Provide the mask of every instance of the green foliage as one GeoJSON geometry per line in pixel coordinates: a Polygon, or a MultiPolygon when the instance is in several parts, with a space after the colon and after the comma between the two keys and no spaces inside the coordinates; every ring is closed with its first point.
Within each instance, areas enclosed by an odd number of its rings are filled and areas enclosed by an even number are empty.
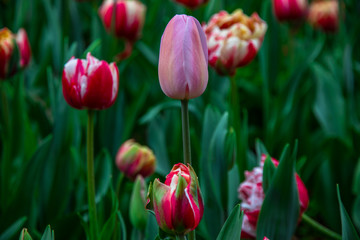
{"type": "Polygon", "coordinates": [[[217,238],[217,240],[236,239],[240,239],[241,232],[241,228],[243,216],[243,212],[241,212],[240,207],[238,203],[232,211],[229,217],[226,221],[219,234],[217,238]]]}

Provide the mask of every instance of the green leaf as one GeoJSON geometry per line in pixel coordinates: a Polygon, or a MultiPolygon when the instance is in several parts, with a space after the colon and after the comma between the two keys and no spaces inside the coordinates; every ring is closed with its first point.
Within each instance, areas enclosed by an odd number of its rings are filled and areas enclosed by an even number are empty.
{"type": "Polygon", "coordinates": [[[339,204],[341,218],[342,230],[342,239],[345,240],[358,240],[360,239],[359,236],[354,227],[350,217],[347,212],[341,200],[341,199],[339,187],[337,184],[337,192],[339,204]]]}
{"type": "Polygon", "coordinates": [[[240,239],[241,233],[241,229],[243,218],[243,213],[240,209],[240,204],[239,204],[235,206],[230,215],[223,226],[217,238],[217,240],[219,240],[240,239]]]}
{"type": "Polygon", "coordinates": [[[275,166],[272,161],[270,156],[268,154],[267,156],[264,164],[263,171],[263,185],[262,183],[263,190],[265,194],[265,196],[270,185],[276,170],[275,166]]]}
{"type": "Polygon", "coordinates": [[[24,229],[22,230],[20,235],[19,240],[32,240],[32,239],[26,228],[22,228],[24,229]]]}
{"type": "Polygon", "coordinates": [[[0,240],[5,240],[10,239],[15,235],[16,235],[21,228],[23,226],[27,219],[25,216],[17,220],[9,227],[0,235],[0,240]]]}
{"type": "Polygon", "coordinates": [[[55,238],[54,234],[54,230],[51,230],[51,228],[49,224],[46,228],[42,237],[41,240],[54,240],[55,238]]]}
{"type": "Polygon", "coordinates": [[[144,179],[139,175],[138,175],[135,182],[130,200],[130,208],[129,210],[130,220],[133,226],[137,228],[137,229],[144,230],[146,226],[149,213],[148,212],[145,208],[146,201],[145,196],[145,190],[146,188],[144,179]]]}
{"type": "Polygon", "coordinates": [[[288,144],[284,149],[279,165],[274,175],[264,200],[260,213],[257,225],[257,240],[262,240],[265,235],[270,239],[275,239],[290,240],[295,230],[299,214],[299,201],[298,192],[295,179],[295,158],[297,146],[297,142],[292,155],[293,156],[289,156],[288,151],[288,144]]]}
{"type": "Polygon", "coordinates": [[[122,238],[120,239],[127,239],[127,235],[125,222],[120,212],[120,211],[117,212],[118,219],[120,222],[121,230],[122,238]]]}

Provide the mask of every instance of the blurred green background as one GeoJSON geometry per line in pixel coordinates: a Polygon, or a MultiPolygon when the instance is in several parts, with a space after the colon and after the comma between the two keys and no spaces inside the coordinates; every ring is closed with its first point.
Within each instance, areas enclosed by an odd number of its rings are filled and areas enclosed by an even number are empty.
{"type": "MultiPolygon", "coordinates": [[[[136,42],[131,56],[118,64],[120,76],[119,96],[111,108],[95,113],[95,149],[96,191],[100,223],[104,224],[110,219],[120,226],[122,236],[128,239],[136,239],[137,234],[129,219],[129,201],[133,185],[129,180],[122,186],[120,196],[114,196],[114,190],[119,173],[114,163],[116,152],[124,141],[131,138],[152,148],[158,161],[155,177],[164,177],[175,163],[182,161],[180,102],[170,99],[163,94],[158,83],[157,65],[161,35],[168,21],[176,14],[186,13],[195,17],[201,22],[207,22],[213,14],[223,9],[229,12],[241,7],[247,15],[256,12],[268,23],[268,30],[258,56],[248,65],[237,70],[236,77],[240,96],[241,126],[240,138],[243,149],[237,153],[250,169],[257,165],[256,142],[259,138],[273,157],[279,158],[284,145],[299,140],[296,169],[309,191],[310,203],[307,213],[321,223],[339,233],[341,229],[339,208],[336,192],[336,183],[340,186],[342,200],[358,231],[360,226],[360,48],[355,45],[360,42],[360,2],[356,0],[339,1],[342,7],[340,29],[336,34],[328,34],[312,29],[306,22],[297,26],[278,23],[272,13],[270,0],[235,1],[229,0],[212,0],[204,7],[191,11],[169,0],[141,0],[147,7],[146,19],[141,39],[136,42]],[[115,204],[120,197],[119,212],[115,204]]],[[[124,42],[106,33],[97,12],[102,1],[44,0],[0,0],[0,28],[7,26],[14,33],[21,27],[27,30],[32,49],[32,60],[28,68],[11,78],[1,82],[1,152],[0,239],[17,239],[22,227],[26,227],[36,240],[50,223],[57,239],[86,239],[83,225],[87,220],[86,167],[86,112],[73,109],[65,101],[62,94],[61,79],[63,66],[71,57],[84,58],[89,50],[93,56],[111,62],[124,46],[124,42]]],[[[226,150],[215,147],[224,145],[225,139],[217,137],[216,130],[228,134],[232,126],[228,121],[230,83],[229,78],[219,76],[209,66],[209,81],[207,89],[201,97],[190,101],[190,121],[193,165],[199,177],[205,199],[205,216],[197,231],[199,239],[213,239],[220,230],[228,212],[239,202],[236,191],[240,181],[236,167],[218,173],[218,166],[227,161],[226,150]],[[225,175],[227,187],[223,188],[216,185],[222,181],[225,175]],[[209,173],[215,178],[209,179],[209,173]]],[[[301,222],[295,234],[298,239],[327,239],[301,222]]],[[[156,223],[151,214],[145,233],[145,239],[154,239],[156,223]]]]}

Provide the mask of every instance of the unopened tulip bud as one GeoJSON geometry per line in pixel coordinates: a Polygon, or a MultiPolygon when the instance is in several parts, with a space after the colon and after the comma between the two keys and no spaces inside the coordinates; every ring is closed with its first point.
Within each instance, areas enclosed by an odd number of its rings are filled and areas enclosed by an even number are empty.
{"type": "Polygon", "coordinates": [[[308,16],[308,20],[311,25],[315,28],[321,29],[322,30],[326,32],[336,32],[338,28],[338,16],[339,8],[338,1],[336,0],[330,0],[328,1],[322,0],[318,1],[313,1],[310,5],[308,16]]]}
{"type": "Polygon", "coordinates": [[[144,25],[146,8],[144,4],[137,0],[105,0],[101,6],[99,10],[100,19],[101,18],[105,28],[109,32],[113,33],[117,37],[126,39],[130,41],[134,41],[138,39],[141,35],[143,26],[144,25]],[[116,21],[113,24],[113,19],[116,21]],[[114,9],[115,11],[115,17],[114,14],[114,9]]]}
{"type": "Polygon", "coordinates": [[[161,183],[159,179],[155,179],[152,185],[150,186],[148,194],[148,207],[154,210],[157,222],[160,228],[167,233],[178,235],[184,235],[196,228],[202,219],[204,209],[202,197],[197,177],[195,172],[190,165],[187,166],[181,163],[177,163],[166,177],[165,183],[161,183]]]}
{"type": "Polygon", "coordinates": [[[108,64],[106,61],[100,61],[88,53],[87,55],[87,59],[77,59],[73,57],[65,64],[62,77],[63,95],[68,104],[73,107],[79,109],[94,109],[101,110],[110,107],[115,101],[118,92],[119,76],[118,69],[115,63],[108,64]]]}
{"type": "Polygon", "coordinates": [[[304,18],[306,16],[307,12],[307,6],[308,8],[307,0],[272,0],[273,6],[273,10],[276,17],[279,21],[289,21],[300,20],[304,18]]]}
{"type": "Polygon", "coordinates": [[[208,81],[208,54],[205,34],[202,29],[199,22],[193,17],[185,15],[175,15],[167,25],[162,36],[160,50],[158,72],[161,89],[168,97],[181,100],[186,100],[198,97],[205,91],[208,81]]]}
{"type": "Polygon", "coordinates": [[[207,3],[209,1],[207,0],[176,0],[174,1],[185,6],[191,9],[194,9],[202,5],[207,3]]]}
{"type": "MultiPolygon", "coordinates": [[[[238,189],[239,199],[242,200],[241,208],[244,212],[244,214],[241,235],[242,238],[256,239],[256,227],[259,215],[265,195],[263,189],[263,171],[264,163],[266,159],[266,155],[261,155],[261,162],[259,167],[255,167],[252,171],[245,171],[245,181],[241,183],[238,189]]],[[[302,181],[299,176],[295,174],[298,191],[299,198],[300,212],[300,217],[308,207],[309,199],[307,189],[302,181]]],[[[271,159],[276,168],[279,163],[276,159],[272,158],[271,159]]]]}
{"type": "Polygon", "coordinates": [[[20,29],[16,35],[12,33],[8,28],[4,28],[0,30],[0,79],[4,79],[11,76],[16,73],[20,69],[26,67],[29,63],[31,55],[31,50],[29,41],[25,29],[20,29]]]}
{"type": "Polygon", "coordinates": [[[203,26],[207,39],[209,58],[209,63],[220,75],[234,75],[237,68],[245,65],[249,63],[253,60],[261,46],[267,29],[267,24],[259,17],[257,13],[254,13],[249,17],[244,14],[242,10],[238,9],[229,15],[226,11],[222,11],[212,16],[208,24],[203,26]]]}
{"type": "Polygon", "coordinates": [[[135,180],[136,176],[140,175],[144,178],[154,173],[156,163],[156,159],[152,151],[147,147],[139,144],[135,142],[131,139],[122,144],[116,156],[116,164],[120,171],[124,173],[126,176],[132,180],[135,180]]]}

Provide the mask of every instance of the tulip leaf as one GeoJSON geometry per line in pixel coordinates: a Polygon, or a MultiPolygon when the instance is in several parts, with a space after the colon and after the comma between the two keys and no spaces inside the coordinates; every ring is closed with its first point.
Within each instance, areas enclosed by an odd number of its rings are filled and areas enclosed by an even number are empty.
{"type": "Polygon", "coordinates": [[[129,212],[131,224],[138,229],[143,230],[145,229],[149,213],[148,212],[145,208],[146,201],[145,198],[145,188],[146,188],[144,180],[141,176],[142,175],[138,175],[138,176],[133,187],[132,194],[130,200],[130,207],[129,212]]]}
{"type": "Polygon", "coordinates": [[[262,183],[263,190],[265,194],[265,196],[270,185],[276,170],[275,166],[272,161],[270,156],[268,154],[267,156],[264,164],[263,171],[263,185],[262,183]]]}
{"type": "Polygon", "coordinates": [[[42,236],[41,240],[54,240],[55,238],[54,234],[54,230],[51,230],[51,229],[50,225],[48,225],[45,230],[42,236]]]}
{"type": "Polygon", "coordinates": [[[22,217],[16,221],[9,227],[0,235],[0,240],[2,240],[11,239],[14,235],[18,233],[19,229],[23,226],[27,219],[27,217],[23,216],[25,217],[22,217]]]}
{"type": "Polygon", "coordinates": [[[32,240],[32,239],[26,228],[23,228],[20,235],[19,240],[32,240]]]}
{"type": "Polygon", "coordinates": [[[339,187],[337,184],[337,192],[340,210],[341,219],[342,229],[342,239],[345,240],[358,240],[360,239],[358,234],[356,230],[355,229],[350,217],[347,212],[341,200],[341,199],[339,187]]]}
{"type": "Polygon", "coordinates": [[[269,186],[259,215],[257,226],[257,240],[261,240],[265,235],[270,239],[277,239],[290,240],[295,230],[297,224],[297,220],[299,216],[299,200],[297,187],[295,179],[295,159],[297,147],[297,143],[296,142],[293,154],[289,157],[288,145],[285,147],[277,169],[269,186]]]}
{"type": "Polygon", "coordinates": [[[241,229],[243,218],[243,213],[240,208],[240,204],[238,204],[232,211],[230,215],[224,224],[216,240],[240,239],[241,233],[241,229]]]}
{"type": "Polygon", "coordinates": [[[265,155],[269,155],[267,150],[266,148],[260,139],[256,139],[255,147],[257,156],[258,158],[258,165],[260,164],[261,158],[261,157],[264,153],[265,155]]]}

